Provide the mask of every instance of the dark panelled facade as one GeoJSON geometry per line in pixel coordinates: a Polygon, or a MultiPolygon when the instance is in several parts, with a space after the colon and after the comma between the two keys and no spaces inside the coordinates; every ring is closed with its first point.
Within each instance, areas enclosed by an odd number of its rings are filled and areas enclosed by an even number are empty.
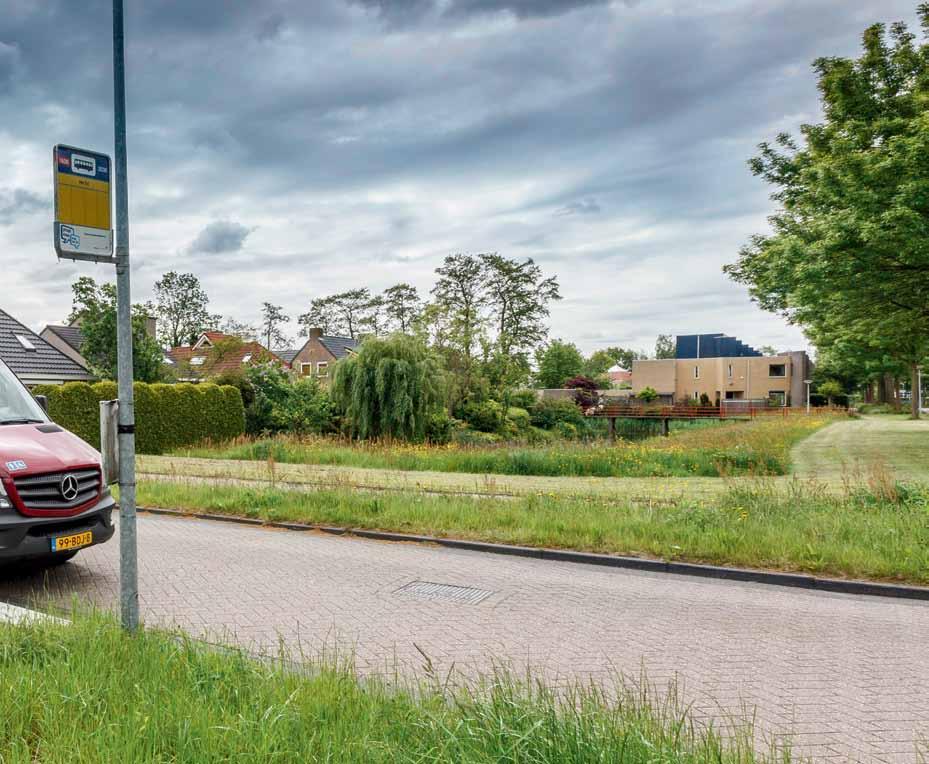
{"type": "Polygon", "coordinates": [[[746,345],[736,338],[726,336],[721,333],[713,334],[691,335],[681,335],[676,337],[676,349],[675,358],[680,359],[692,359],[730,357],[760,357],[762,354],[750,346],[746,345]]]}

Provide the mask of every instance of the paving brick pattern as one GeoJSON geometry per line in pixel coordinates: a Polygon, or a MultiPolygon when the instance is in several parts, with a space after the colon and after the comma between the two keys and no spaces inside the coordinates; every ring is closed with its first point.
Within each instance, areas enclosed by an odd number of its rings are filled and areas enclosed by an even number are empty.
{"type": "MultiPolygon", "coordinates": [[[[758,736],[791,741],[795,751],[828,761],[917,762],[929,743],[929,604],[831,594],[499,556],[408,544],[395,544],[188,519],[140,515],[142,610],[148,624],[179,626],[199,636],[236,641],[252,650],[275,649],[280,641],[311,654],[322,648],[353,649],[360,671],[422,670],[424,651],[439,671],[482,672],[502,661],[519,670],[530,666],[555,682],[578,677],[612,683],[617,672],[634,678],[644,675],[659,688],[676,681],[699,716],[722,724],[755,713],[758,736]],[[396,593],[415,581],[469,587],[493,592],[476,604],[396,593]]],[[[0,582],[0,600],[68,607],[72,597],[110,609],[117,603],[118,545],[115,541],[82,552],[73,562],[45,574],[5,571],[0,582]]]]}

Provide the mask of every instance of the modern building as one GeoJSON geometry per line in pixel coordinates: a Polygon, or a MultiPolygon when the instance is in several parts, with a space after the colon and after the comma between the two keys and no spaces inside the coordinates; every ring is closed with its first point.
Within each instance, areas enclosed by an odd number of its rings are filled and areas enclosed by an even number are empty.
{"type": "Polygon", "coordinates": [[[632,390],[635,395],[648,386],[653,388],[665,402],[679,402],[702,399],[704,394],[714,406],[729,401],[775,402],[784,406],[803,407],[806,402],[805,380],[812,374],[813,365],[805,351],[791,351],[772,356],[765,356],[734,338],[715,333],[711,335],[693,335],[677,338],[678,358],[634,361],[632,372],[632,390]],[[731,355],[718,355],[718,353],[735,353],[731,355]]]}

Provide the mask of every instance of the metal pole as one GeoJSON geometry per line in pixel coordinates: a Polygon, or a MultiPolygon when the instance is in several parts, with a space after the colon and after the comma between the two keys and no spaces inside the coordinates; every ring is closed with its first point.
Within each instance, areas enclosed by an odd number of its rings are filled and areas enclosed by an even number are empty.
{"type": "Polygon", "coordinates": [[[130,282],[126,133],[123,0],[113,0],[114,130],[115,150],[116,237],[118,390],[119,404],[118,415],[120,538],[120,606],[122,627],[130,631],[136,630],[139,624],[136,516],[132,328],[130,282]]]}

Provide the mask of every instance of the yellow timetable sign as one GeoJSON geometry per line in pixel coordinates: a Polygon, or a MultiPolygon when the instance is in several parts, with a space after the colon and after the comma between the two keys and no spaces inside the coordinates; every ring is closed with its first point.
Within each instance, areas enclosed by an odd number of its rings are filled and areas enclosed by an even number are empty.
{"type": "Polygon", "coordinates": [[[110,257],[112,253],[111,212],[111,161],[108,156],[94,152],[58,144],[53,149],[55,202],[55,247],[60,257],[86,256],[92,259],[110,257]]]}
{"type": "Polygon", "coordinates": [[[111,228],[110,161],[107,156],[58,145],[55,149],[55,217],[57,222],[107,230],[111,228]]]}

